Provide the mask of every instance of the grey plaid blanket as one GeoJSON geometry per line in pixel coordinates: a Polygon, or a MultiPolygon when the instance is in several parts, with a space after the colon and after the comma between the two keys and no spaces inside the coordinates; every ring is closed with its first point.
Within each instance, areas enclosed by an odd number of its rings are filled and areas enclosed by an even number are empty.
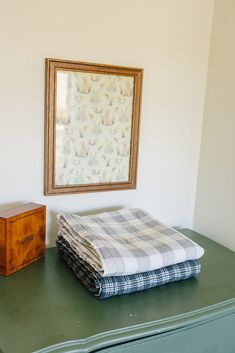
{"type": "Polygon", "coordinates": [[[116,276],[139,273],[153,270],[190,260],[197,259],[203,255],[204,251],[200,246],[179,232],[160,223],[142,209],[123,209],[111,212],[107,212],[89,216],[79,216],[71,213],[58,215],[59,233],[66,240],[67,240],[75,252],[97,272],[104,276],[116,276]]]}
{"type": "Polygon", "coordinates": [[[126,294],[151,288],[175,281],[187,279],[200,273],[201,266],[198,260],[191,260],[152,271],[123,276],[113,276],[103,277],[95,271],[73,251],[68,242],[61,237],[58,237],[57,244],[59,256],[63,259],[72,270],[76,276],[86,287],[92,294],[102,299],[117,295],[126,294]]]}

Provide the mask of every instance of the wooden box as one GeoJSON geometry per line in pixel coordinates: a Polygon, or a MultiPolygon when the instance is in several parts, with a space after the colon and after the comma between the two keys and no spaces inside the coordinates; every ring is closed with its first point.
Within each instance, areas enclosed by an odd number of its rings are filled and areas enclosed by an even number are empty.
{"type": "Polygon", "coordinates": [[[37,260],[45,255],[46,218],[46,206],[32,203],[29,203],[14,209],[0,212],[0,274],[7,276],[15,272],[33,262],[37,260]]]}

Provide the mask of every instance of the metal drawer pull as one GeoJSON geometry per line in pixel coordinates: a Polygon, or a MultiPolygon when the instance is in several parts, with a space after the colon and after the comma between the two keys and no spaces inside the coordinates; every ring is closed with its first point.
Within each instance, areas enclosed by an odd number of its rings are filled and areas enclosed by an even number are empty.
{"type": "Polygon", "coordinates": [[[21,244],[27,244],[33,240],[34,236],[34,234],[33,234],[23,237],[22,241],[21,239],[21,244]]]}

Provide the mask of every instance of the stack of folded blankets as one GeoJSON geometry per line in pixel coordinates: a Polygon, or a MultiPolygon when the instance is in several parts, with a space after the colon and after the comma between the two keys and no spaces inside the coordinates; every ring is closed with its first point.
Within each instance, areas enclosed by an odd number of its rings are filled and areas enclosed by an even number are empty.
{"type": "Polygon", "coordinates": [[[101,298],[106,298],[116,295],[125,294],[158,286],[170,282],[182,280],[197,275],[201,269],[199,259],[205,251],[200,246],[179,232],[160,223],[142,209],[132,208],[81,217],[72,213],[58,214],[59,231],[57,241],[58,253],[92,294],[101,298]]]}

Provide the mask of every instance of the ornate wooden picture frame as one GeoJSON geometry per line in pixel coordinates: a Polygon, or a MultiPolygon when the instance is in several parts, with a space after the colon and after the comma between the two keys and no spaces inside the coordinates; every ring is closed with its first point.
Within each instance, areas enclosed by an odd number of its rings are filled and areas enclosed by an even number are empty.
{"type": "Polygon", "coordinates": [[[45,112],[45,195],[66,194],[114,190],[131,189],[136,188],[137,160],[143,69],[52,59],[46,59],[45,112]]]}

